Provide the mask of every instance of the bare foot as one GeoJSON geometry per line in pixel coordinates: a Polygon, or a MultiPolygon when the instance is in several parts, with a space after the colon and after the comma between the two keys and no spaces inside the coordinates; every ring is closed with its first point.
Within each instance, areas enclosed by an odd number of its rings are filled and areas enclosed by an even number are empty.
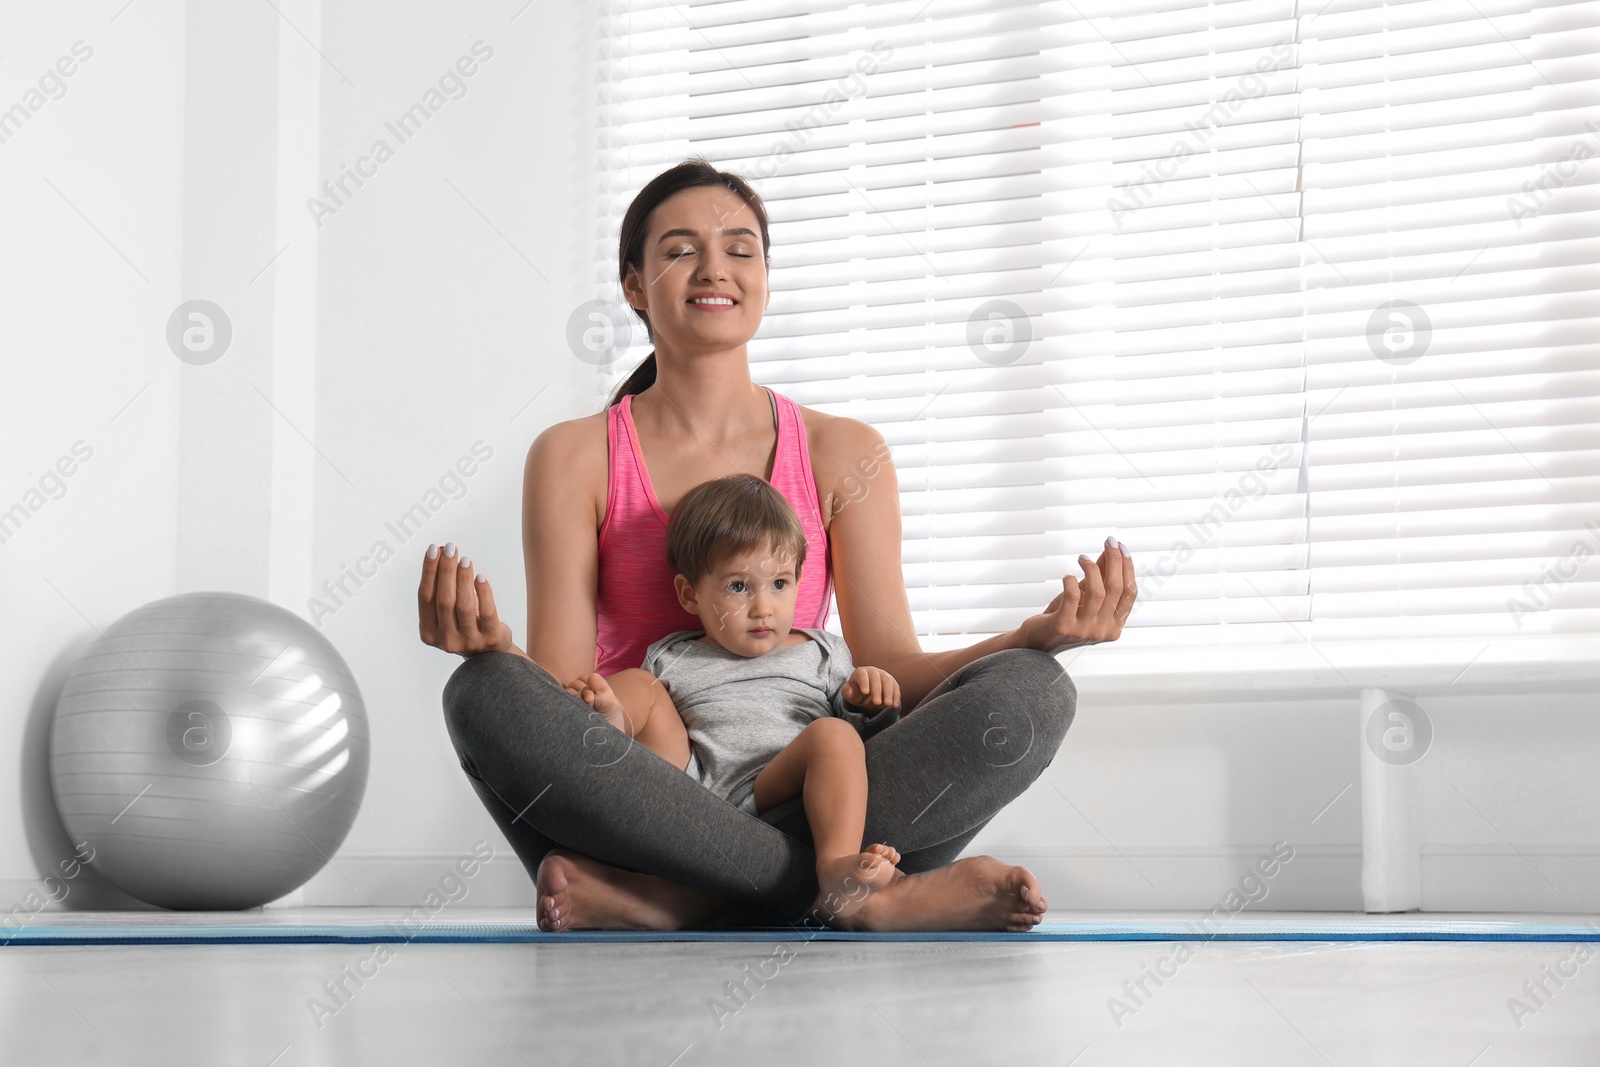
{"type": "Polygon", "coordinates": [[[620,699],[604,677],[596,672],[579,677],[565,684],[564,688],[584,700],[612,726],[632,736],[633,732],[626,724],[624,707],[620,699]]]}
{"type": "Polygon", "coordinates": [[[1048,906],[1035,877],[1026,867],[1008,865],[989,855],[961,859],[935,870],[907,876],[897,870],[891,882],[871,893],[851,915],[848,928],[880,931],[981,930],[1027,932],[1042,919],[1048,906]]]}
{"type": "Polygon", "coordinates": [[[898,851],[887,845],[874,843],[860,853],[818,862],[819,894],[810,913],[825,923],[849,929],[848,920],[857,913],[871,894],[887,885],[897,877],[903,877],[896,867],[900,859],[898,851]]]}
{"type": "Polygon", "coordinates": [[[675,930],[695,926],[713,917],[725,903],[719,898],[665,878],[627,871],[560,847],[547,852],[536,873],[538,927],[543,931],[554,932],[575,929],[618,929],[675,930]]]}
{"type": "Polygon", "coordinates": [[[865,852],[886,858],[891,865],[897,866],[901,858],[900,853],[890,845],[878,843],[867,845],[865,852]]]}

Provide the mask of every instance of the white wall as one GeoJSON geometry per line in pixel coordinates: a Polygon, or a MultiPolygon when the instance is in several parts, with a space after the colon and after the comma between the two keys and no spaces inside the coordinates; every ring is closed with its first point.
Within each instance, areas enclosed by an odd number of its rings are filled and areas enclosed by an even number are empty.
{"type": "MultiPolygon", "coordinates": [[[[595,206],[589,200],[593,122],[584,116],[593,52],[575,5],[535,5],[516,18],[519,4],[473,13],[413,3],[398,10],[373,5],[329,5],[323,47],[360,89],[326,83],[321,175],[334,178],[382,137],[397,151],[322,227],[317,393],[319,446],[350,481],[318,467],[313,590],[336,581],[380,540],[400,552],[340,606],[321,625],[360,678],[373,728],[373,770],[362,813],[337,864],[358,886],[388,886],[394,901],[408,900],[435,880],[440,864],[487,836],[512,866],[507,891],[526,879],[458,765],[442,719],[441,690],[459,658],[425,646],[418,640],[415,596],[421,557],[428,542],[456,541],[494,583],[502,610],[521,643],[526,637],[520,508],[522,467],[530,441],[548,424],[597,411],[592,368],[568,353],[565,337],[568,314],[591,293],[595,206]],[[386,129],[460,58],[479,59],[464,96],[448,101],[403,145],[386,129]],[[492,454],[411,540],[403,543],[385,526],[424,498],[476,444],[492,454]],[[413,873],[413,857],[439,855],[413,873]]],[[[345,901],[352,889],[341,874],[325,869],[306,889],[307,902],[345,901]]]]}
{"type": "Polygon", "coordinates": [[[0,109],[19,103],[79,40],[93,54],[76,66],[59,98],[44,101],[0,147],[0,358],[3,362],[0,409],[0,510],[8,514],[0,545],[0,604],[4,605],[4,640],[0,642],[0,700],[7,709],[0,744],[6,800],[0,806],[0,899],[8,908],[70,849],[56,817],[45,767],[50,717],[66,671],[103,626],[132,608],[175,591],[181,366],[164,345],[164,325],[182,290],[180,243],[184,28],[181,4],[140,4],[111,22],[115,8],[39,5],[4,15],[5,64],[0,70],[0,109]],[[88,458],[58,485],[48,472],[79,443],[88,458]]]}
{"type": "MultiPolygon", "coordinates": [[[[1210,909],[1279,841],[1295,850],[1251,910],[1362,910],[1362,814],[1360,713],[1355,698],[1220,700],[1174,692],[1167,701],[1127,700],[1090,681],[1083,681],[1078,714],[1058,757],[1029,791],[996,817],[970,847],[1031,866],[1053,907],[1100,909],[1210,909]]],[[[1591,912],[1600,909],[1600,789],[1591,769],[1600,738],[1590,694],[1471,693],[1417,697],[1434,728],[1431,746],[1409,770],[1416,776],[1421,835],[1422,909],[1441,911],[1591,912]]]]}
{"type": "MultiPolygon", "coordinates": [[[[592,285],[592,122],[583,117],[592,52],[570,6],[474,13],[420,4],[327,8],[299,0],[228,14],[212,5],[168,1],[70,16],[47,7],[6,13],[0,32],[8,45],[0,106],[9,106],[79,38],[94,49],[57,100],[46,102],[0,149],[0,271],[6,287],[0,508],[23,505],[0,550],[6,641],[0,645],[0,683],[14,712],[0,748],[17,803],[0,806],[0,906],[10,909],[72,850],[53,810],[46,769],[50,716],[67,671],[100,629],[137,606],[183,590],[218,587],[265,597],[311,618],[310,596],[383,539],[400,553],[320,621],[360,680],[373,732],[372,770],[362,811],[334,864],[347,872],[433,852],[454,857],[495,828],[452,758],[438,698],[456,658],[419,643],[414,602],[418,561],[428,539],[459,541],[501,587],[503,609],[520,636],[525,632],[519,535],[521,459],[543,426],[595,410],[593,369],[566,352],[566,318],[592,285]],[[209,366],[184,365],[165,346],[166,319],[182,300],[212,298],[234,319],[234,344],[209,366]],[[493,455],[407,544],[384,525],[421,501],[476,442],[493,455]],[[478,60],[474,75],[405,143],[384,126],[421,101],[463,55],[478,60]],[[305,203],[382,138],[395,153],[318,224],[305,203]],[[78,439],[91,455],[60,488],[26,496],[78,439]]],[[[87,870],[74,884],[68,906],[138,906],[87,870]]],[[[368,883],[375,898],[407,899],[414,887],[368,883]]],[[[327,878],[355,891],[330,868],[302,896],[315,903],[327,878]]]]}
{"type": "MultiPolygon", "coordinates": [[[[362,811],[339,855],[296,897],[306,903],[403,905],[421,897],[446,863],[487,837],[503,855],[480,882],[474,904],[531,904],[530,885],[457,765],[441,719],[440,691],[458,660],[418,641],[413,593],[425,543],[455,539],[496,582],[505,615],[525,638],[519,482],[527,445],[546,424],[597,410],[593,371],[566,351],[566,317],[615,266],[595,262],[593,29],[580,5],[455,9],[291,2],[222,18],[200,6],[147,1],[86,16],[43,7],[4,16],[0,107],[20,99],[35,77],[81,38],[95,53],[0,151],[0,280],[5,283],[0,508],[26,503],[26,518],[0,547],[0,686],[11,713],[0,736],[0,782],[16,802],[0,805],[0,905],[8,910],[71,848],[54,815],[44,768],[51,710],[67,669],[100,628],[147,601],[191,588],[229,588],[268,597],[311,618],[313,594],[334,610],[319,621],[360,679],[373,732],[372,771],[362,811]],[[216,293],[237,312],[238,348],[211,367],[183,366],[164,346],[165,319],[182,299],[216,293]],[[422,500],[478,441],[493,456],[405,543],[385,525],[422,500]],[[464,55],[479,62],[463,97],[449,100],[403,145],[387,127],[464,55]],[[304,204],[382,138],[395,154],[318,225],[304,204]],[[56,497],[26,495],[78,439],[94,450],[56,497]],[[336,601],[322,592],[381,541],[399,554],[336,601]]],[[[1083,682],[1077,723],[1047,776],[981,833],[973,848],[1034,866],[1057,908],[1211,907],[1278,840],[1297,850],[1258,908],[1360,908],[1361,816],[1354,698],[1222,700],[1185,693],[1133,702],[1083,682]]],[[[1417,767],[1424,822],[1424,895],[1427,908],[1575,911],[1599,907],[1600,790],[1586,761],[1600,735],[1585,696],[1507,692],[1432,699],[1436,746],[1417,767]]],[[[138,906],[85,874],[67,906],[138,906]]]]}

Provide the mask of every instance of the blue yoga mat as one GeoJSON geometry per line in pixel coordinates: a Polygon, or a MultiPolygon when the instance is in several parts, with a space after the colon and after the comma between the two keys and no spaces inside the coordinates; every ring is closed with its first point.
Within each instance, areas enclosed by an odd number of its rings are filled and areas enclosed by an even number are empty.
{"type": "Polygon", "coordinates": [[[288,943],[525,943],[548,944],[677,942],[873,941],[894,942],[996,942],[1021,943],[1097,941],[1349,941],[1600,942],[1600,922],[1566,923],[1361,919],[1275,923],[1261,920],[1209,930],[1190,921],[1040,923],[1030,932],[941,932],[873,933],[793,926],[699,931],[571,931],[546,934],[533,922],[486,921],[419,924],[408,928],[392,922],[366,920],[313,924],[217,925],[177,921],[135,925],[61,924],[0,928],[0,946],[288,943]]]}

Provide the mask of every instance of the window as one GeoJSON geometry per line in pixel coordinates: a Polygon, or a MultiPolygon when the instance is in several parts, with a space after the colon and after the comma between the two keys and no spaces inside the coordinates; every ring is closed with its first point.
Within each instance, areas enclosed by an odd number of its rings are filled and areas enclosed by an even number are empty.
{"type": "MultiPolygon", "coordinates": [[[[1352,664],[1389,658],[1423,640],[1461,664],[1493,642],[1557,650],[1560,639],[1588,640],[1600,615],[1600,338],[1595,330],[1600,170],[1600,4],[1271,2],[1118,4],[961,2],[689,4],[612,0],[602,22],[602,292],[613,296],[616,228],[632,194],[659,171],[693,154],[752,179],[772,217],[773,299],[751,351],[753,377],[806,405],[873,423],[890,443],[903,492],[905,578],[925,648],[953,647],[1011,627],[1042,608],[1110,532],[1133,548],[1142,595],[1123,639],[1094,653],[1109,670],[1137,672],[1174,659],[1233,671],[1273,656],[1352,664]]],[[[637,348],[598,385],[609,389],[649,349],[637,348]]]]}

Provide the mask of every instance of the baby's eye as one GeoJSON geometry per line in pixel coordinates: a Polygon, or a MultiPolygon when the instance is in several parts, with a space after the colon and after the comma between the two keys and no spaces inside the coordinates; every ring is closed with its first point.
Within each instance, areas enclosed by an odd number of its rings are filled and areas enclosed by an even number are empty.
{"type": "Polygon", "coordinates": [[[742,592],[745,584],[742,580],[735,580],[730,582],[727,588],[733,592],[742,592]]]}
{"type": "Polygon", "coordinates": [[[775,587],[781,590],[783,588],[788,584],[786,579],[776,579],[774,582],[775,587]]]}

